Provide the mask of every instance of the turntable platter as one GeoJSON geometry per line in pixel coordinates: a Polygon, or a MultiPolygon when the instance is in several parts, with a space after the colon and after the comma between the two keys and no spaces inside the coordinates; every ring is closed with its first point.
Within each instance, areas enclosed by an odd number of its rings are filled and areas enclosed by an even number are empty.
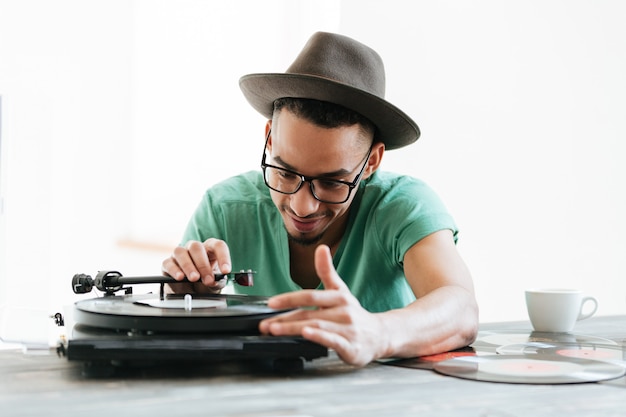
{"type": "Polygon", "coordinates": [[[162,332],[227,332],[258,331],[258,323],[265,318],[281,313],[286,310],[275,310],[268,307],[266,297],[234,295],[194,295],[190,310],[185,308],[185,302],[180,295],[169,296],[162,300],[155,294],[108,296],[85,300],[75,303],[74,319],[77,324],[108,329],[162,332]]]}
{"type": "Polygon", "coordinates": [[[201,298],[195,298],[188,301],[184,299],[159,299],[151,299],[143,301],[136,301],[136,303],[157,308],[172,309],[186,309],[191,310],[195,309],[218,308],[226,308],[228,303],[224,300],[218,299],[220,300],[201,298]]]}

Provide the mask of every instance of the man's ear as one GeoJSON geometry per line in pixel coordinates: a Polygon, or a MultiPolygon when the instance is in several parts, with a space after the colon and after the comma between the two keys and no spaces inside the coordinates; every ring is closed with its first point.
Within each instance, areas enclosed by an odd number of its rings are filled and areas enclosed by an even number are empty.
{"type": "MultiPolygon", "coordinates": [[[[264,137],[267,138],[268,134],[270,134],[271,129],[272,125],[272,121],[270,118],[266,123],[265,129],[265,133],[264,137]]],[[[272,140],[271,136],[270,136],[267,141],[267,149],[271,151],[272,144],[272,140]]]]}
{"type": "Polygon", "coordinates": [[[369,177],[378,169],[382,161],[383,156],[385,151],[385,146],[383,142],[378,142],[372,145],[372,150],[365,170],[363,176],[364,179],[369,177]]]}

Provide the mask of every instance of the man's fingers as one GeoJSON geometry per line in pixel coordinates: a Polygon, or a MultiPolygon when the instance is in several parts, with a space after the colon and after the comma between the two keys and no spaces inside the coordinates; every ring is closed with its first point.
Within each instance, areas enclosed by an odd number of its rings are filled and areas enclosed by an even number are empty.
{"type": "Polygon", "coordinates": [[[172,255],[165,259],[162,263],[162,273],[170,276],[179,281],[184,279],[185,275],[181,268],[178,265],[174,258],[174,255],[172,255]]]}
{"type": "Polygon", "coordinates": [[[336,291],[303,290],[295,292],[286,293],[271,297],[268,301],[268,307],[275,309],[287,309],[303,307],[307,307],[328,308],[347,304],[344,295],[336,291]]]}
{"type": "Polygon", "coordinates": [[[172,257],[189,281],[194,282],[198,281],[201,277],[199,269],[204,268],[208,265],[210,266],[207,255],[203,251],[202,246],[200,242],[189,242],[186,247],[178,247],[174,249],[172,257]],[[198,245],[200,248],[198,251],[198,245]]]}
{"type": "Polygon", "coordinates": [[[212,278],[212,269],[211,262],[203,244],[197,241],[191,241],[193,242],[188,242],[186,246],[188,257],[181,256],[182,259],[189,260],[189,262],[181,263],[181,266],[187,277],[190,281],[194,282],[204,278],[208,275],[212,278]]]}
{"type": "MultiPolygon", "coordinates": [[[[227,274],[231,272],[231,261],[230,252],[227,244],[222,240],[211,238],[203,242],[204,250],[208,254],[211,261],[216,262],[217,266],[221,274],[227,274]]],[[[212,268],[210,272],[212,274],[213,270],[212,268]]]]}
{"type": "Polygon", "coordinates": [[[172,256],[164,261],[162,265],[162,271],[178,280],[182,280],[185,277],[192,282],[202,281],[202,283],[208,286],[215,286],[214,270],[217,265],[220,273],[226,274],[231,272],[231,266],[230,253],[227,245],[224,241],[217,239],[209,239],[204,242],[194,241],[190,241],[183,247],[178,247],[174,249],[172,256]]]}
{"type": "Polygon", "coordinates": [[[347,289],[347,287],[336,271],[333,262],[332,256],[329,247],[325,245],[321,245],[316,248],[315,255],[315,268],[318,276],[323,284],[325,289],[347,289]]]}

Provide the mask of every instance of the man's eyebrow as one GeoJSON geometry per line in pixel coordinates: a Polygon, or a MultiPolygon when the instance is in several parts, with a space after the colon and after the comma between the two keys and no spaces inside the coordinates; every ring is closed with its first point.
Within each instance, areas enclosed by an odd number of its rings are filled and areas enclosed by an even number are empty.
{"type": "MultiPolygon", "coordinates": [[[[328,178],[344,176],[352,172],[342,168],[335,171],[320,174],[315,176],[317,178],[328,178]]],[[[275,162],[279,164],[286,169],[299,173],[294,167],[282,160],[279,155],[273,158],[275,162]]]]}

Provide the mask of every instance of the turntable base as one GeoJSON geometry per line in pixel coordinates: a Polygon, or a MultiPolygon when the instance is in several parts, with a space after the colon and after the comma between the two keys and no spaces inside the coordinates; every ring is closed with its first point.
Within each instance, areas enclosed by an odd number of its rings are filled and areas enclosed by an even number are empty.
{"type": "Polygon", "coordinates": [[[114,372],[115,368],[124,367],[165,366],[185,362],[192,362],[198,365],[229,361],[264,361],[278,371],[298,371],[303,369],[305,361],[311,361],[328,355],[327,348],[299,337],[279,337],[254,334],[209,334],[191,333],[185,334],[124,332],[81,325],[75,325],[72,337],[67,344],[66,356],[69,361],[84,361],[84,373],[88,376],[98,376],[114,372]]]}
{"type": "Polygon", "coordinates": [[[285,371],[296,371],[304,369],[304,362],[329,355],[327,348],[300,337],[278,337],[259,334],[259,321],[286,311],[268,308],[266,297],[231,295],[172,295],[165,297],[153,294],[134,295],[128,294],[120,296],[109,294],[102,297],[75,302],[74,315],[75,324],[67,341],[59,350],[71,361],[82,361],[84,365],[84,374],[88,376],[108,376],[120,368],[155,366],[176,366],[185,362],[194,366],[213,365],[227,361],[242,362],[263,362],[274,370],[285,371]]]}

